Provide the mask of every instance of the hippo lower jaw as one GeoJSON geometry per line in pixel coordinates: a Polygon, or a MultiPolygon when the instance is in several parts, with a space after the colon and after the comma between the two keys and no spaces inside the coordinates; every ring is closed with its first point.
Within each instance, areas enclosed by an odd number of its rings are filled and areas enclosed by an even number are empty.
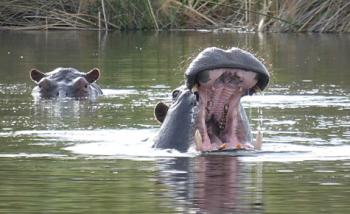
{"type": "Polygon", "coordinates": [[[214,69],[216,70],[205,71],[198,74],[197,78],[198,86],[192,89],[192,90],[197,92],[199,96],[199,112],[197,118],[195,136],[195,141],[197,150],[202,151],[209,151],[227,149],[238,149],[242,148],[249,149],[255,148],[250,143],[250,130],[247,124],[245,112],[240,103],[241,97],[248,94],[251,89],[257,84],[257,74],[254,72],[236,69],[214,69]]]}

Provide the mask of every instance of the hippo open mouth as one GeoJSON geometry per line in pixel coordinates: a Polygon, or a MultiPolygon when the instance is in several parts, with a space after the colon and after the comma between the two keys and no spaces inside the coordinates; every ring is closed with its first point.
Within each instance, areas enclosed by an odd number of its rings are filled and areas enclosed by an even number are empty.
{"type": "Polygon", "coordinates": [[[247,125],[245,113],[240,104],[241,97],[249,93],[249,92],[257,83],[257,74],[254,72],[246,71],[238,69],[225,69],[225,68],[200,72],[197,76],[198,87],[191,89],[199,94],[199,112],[197,118],[197,129],[195,138],[197,149],[202,151],[206,151],[224,149],[249,148],[250,138],[250,131],[247,125]]]}
{"type": "Polygon", "coordinates": [[[185,73],[186,79],[186,86],[194,92],[198,93],[199,101],[199,110],[196,123],[195,140],[197,150],[203,151],[207,151],[227,149],[254,148],[251,143],[251,136],[249,123],[245,112],[240,102],[241,97],[254,94],[257,91],[263,90],[267,86],[269,79],[269,74],[263,63],[250,53],[238,48],[233,48],[225,50],[219,48],[211,47],[204,50],[192,61],[185,73]]]}
{"type": "Polygon", "coordinates": [[[196,145],[196,149],[203,152],[209,151],[231,149],[248,149],[259,148],[251,146],[251,135],[249,123],[246,113],[240,102],[242,96],[254,94],[257,90],[262,90],[267,86],[269,79],[269,73],[263,64],[254,56],[249,52],[236,48],[225,50],[219,48],[211,47],[204,50],[191,62],[185,73],[186,81],[186,86],[180,86],[172,92],[173,102],[169,107],[165,104],[161,102],[156,105],[154,114],[157,120],[162,123],[161,127],[155,140],[153,148],[170,149],[176,149],[181,152],[186,152],[194,141],[196,145]]]}

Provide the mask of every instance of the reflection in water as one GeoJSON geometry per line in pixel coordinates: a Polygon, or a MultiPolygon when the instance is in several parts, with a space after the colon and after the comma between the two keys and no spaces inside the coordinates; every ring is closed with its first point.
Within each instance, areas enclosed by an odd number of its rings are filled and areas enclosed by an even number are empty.
{"type": "Polygon", "coordinates": [[[97,108],[94,106],[94,102],[90,100],[78,100],[68,98],[64,99],[49,100],[43,99],[35,100],[33,104],[33,114],[34,112],[33,118],[40,120],[41,123],[46,125],[46,129],[60,129],[64,127],[76,126],[78,127],[82,119],[84,122],[84,118],[88,118],[92,115],[96,113],[97,108]]]}
{"type": "Polygon", "coordinates": [[[34,115],[42,115],[53,118],[74,118],[78,119],[81,116],[87,115],[90,113],[94,113],[94,108],[82,109],[81,108],[88,106],[90,106],[93,102],[89,100],[78,100],[67,98],[68,99],[54,100],[47,100],[43,99],[34,101],[33,105],[34,107],[34,115]]]}
{"type": "Polygon", "coordinates": [[[237,157],[215,156],[201,156],[193,159],[187,158],[177,158],[173,160],[159,161],[158,165],[160,169],[159,182],[165,184],[168,188],[168,197],[175,201],[172,207],[176,207],[179,211],[187,213],[191,211],[199,211],[199,213],[262,213],[262,182],[261,165],[253,171],[252,167],[240,163],[237,157]]]}

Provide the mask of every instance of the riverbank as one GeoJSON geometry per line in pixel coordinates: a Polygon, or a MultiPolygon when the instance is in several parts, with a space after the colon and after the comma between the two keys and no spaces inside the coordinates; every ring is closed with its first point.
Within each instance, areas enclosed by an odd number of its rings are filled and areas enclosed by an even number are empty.
{"type": "Polygon", "coordinates": [[[63,0],[59,1],[51,0],[47,1],[35,0],[10,0],[0,2],[0,29],[23,30],[53,30],[57,29],[78,30],[151,30],[200,29],[232,31],[307,32],[350,32],[350,2],[346,0],[311,0],[307,1],[301,0],[217,0],[210,1],[206,0],[138,0],[129,1],[123,0],[63,0]]]}

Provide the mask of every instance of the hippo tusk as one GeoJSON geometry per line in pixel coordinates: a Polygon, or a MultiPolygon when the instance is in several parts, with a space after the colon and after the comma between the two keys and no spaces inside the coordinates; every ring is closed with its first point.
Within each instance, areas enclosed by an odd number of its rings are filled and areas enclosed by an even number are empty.
{"type": "Polygon", "coordinates": [[[220,145],[218,149],[219,150],[223,150],[228,146],[226,145],[228,144],[224,143],[220,145]]]}
{"type": "Polygon", "coordinates": [[[195,133],[195,137],[194,135],[195,139],[196,149],[199,150],[202,148],[202,138],[200,133],[198,129],[196,129],[195,133]]]}
{"type": "Polygon", "coordinates": [[[261,150],[262,144],[262,139],[263,137],[261,132],[259,130],[256,136],[255,144],[254,146],[256,150],[261,150]]]}
{"type": "Polygon", "coordinates": [[[191,88],[193,89],[191,89],[193,93],[196,92],[198,92],[198,85],[196,84],[191,88]]]}
{"type": "Polygon", "coordinates": [[[253,90],[257,93],[262,92],[261,88],[260,87],[256,85],[256,86],[253,87],[253,90]]]}

